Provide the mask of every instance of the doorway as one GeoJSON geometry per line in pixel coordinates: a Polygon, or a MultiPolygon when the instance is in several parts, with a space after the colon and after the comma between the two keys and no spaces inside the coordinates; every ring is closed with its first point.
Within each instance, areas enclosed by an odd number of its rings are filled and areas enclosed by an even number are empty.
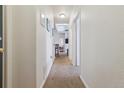
{"type": "Polygon", "coordinates": [[[64,55],[64,56],[68,56],[68,52],[69,50],[68,46],[69,38],[68,40],[69,36],[68,33],[69,27],[68,29],[68,24],[56,24],[56,30],[54,31],[54,35],[53,39],[54,37],[55,51],[55,57],[58,57],[64,55]]]}

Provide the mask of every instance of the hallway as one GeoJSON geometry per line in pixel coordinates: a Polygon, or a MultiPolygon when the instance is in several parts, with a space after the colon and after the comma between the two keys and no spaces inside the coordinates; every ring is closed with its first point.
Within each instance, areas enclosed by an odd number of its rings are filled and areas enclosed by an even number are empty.
{"type": "Polygon", "coordinates": [[[0,25],[1,32],[0,33],[0,44],[2,52],[1,51],[0,66],[0,87],[9,88],[70,88],[84,88],[84,86],[87,88],[124,88],[124,25],[124,6],[94,6],[90,5],[86,6],[82,5],[60,5],[32,6],[25,5],[23,6],[3,5],[2,12],[1,10],[2,15],[0,19],[1,20],[0,25]],[[69,56],[58,56],[63,54],[63,53],[69,56]]]}
{"type": "Polygon", "coordinates": [[[79,73],[79,67],[76,67],[72,66],[72,65],[69,61],[69,59],[65,56],[59,56],[61,57],[57,57],[55,60],[51,70],[47,79],[45,83],[44,88],[84,88],[84,87],[83,83],[81,83],[82,81],[80,80],[79,73]]]}

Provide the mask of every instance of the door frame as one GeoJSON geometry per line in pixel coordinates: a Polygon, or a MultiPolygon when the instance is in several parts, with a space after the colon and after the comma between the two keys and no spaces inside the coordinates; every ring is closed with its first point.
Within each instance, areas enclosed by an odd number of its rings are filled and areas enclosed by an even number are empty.
{"type": "Polygon", "coordinates": [[[6,75],[7,66],[6,62],[6,58],[5,54],[6,56],[5,50],[6,52],[6,31],[5,24],[6,26],[5,22],[6,24],[5,20],[6,22],[5,17],[6,16],[5,9],[5,5],[2,5],[2,17],[3,15],[2,20],[2,25],[3,23],[2,27],[2,31],[3,39],[2,37],[3,43],[2,41],[3,45],[2,43],[3,47],[2,45],[3,50],[3,54],[2,63],[2,71],[3,69],[2,76],[2,88],[5,88],[6,86],[6,79],[7,73],[6,75]]]}
{"type": "Polygon", "coordinates": [[[12,64],[13,59],[12,61],[13,57],[12,48],[12,38],[13,40],[12,32],[12,28],[11,24],[12,20],[12,6],[1,5],[3,6],[3,47],[4,51],[3,56],[3,83],[2,81],[3,85],[3,88],[12,88],[13,86],[12,81],[13,83],[13,74],[12,76],[13,72],[11,71],[13,71],[12,64]]]}
{"type": "MultiPolygon", "coordinates": [[[[5,62],[4,51],[2,54],[2,88],[6,87],[5,86],[5,62]]],[[[4,28],[5,30],[4,26],[4,23],[5,19],[4,21],[5,16],[4,11],[4,5],[0,5],[2,6],[2,41],[3,39],[2,43],[2,47],[4,50],[4,28]]]]}
{"type": "Polygon", "coordinates": [[[76,16],[74,20],[75,29],[74,30],[75,30],[75,63],[74,64],[75,64],[75,66],[80,66],[81,65],[81,56],[79,57],[79,60],[80,62],[77,62],[78,59],[77,59],[77,55],[81,55],[81,13],[80,12],[76,16]],[[78,18],[80,23],[79,22],[80,26],[79,27],[80,27],[79,29],[80,31],[79,32],[77,31],[77,26],[78,25],[77,22],[78,18]],[[78,51],[78,47],[77,47],[78,42],[77,42],[77,38],[80,40],[79,42],[79,51],[78,51]],[[78,37],[77,34],[79,34],[80,36],[79,36],[79,39],[78,37]],[[79,53],[78,53],[79,52],[79,53]],[[79,63],[79,64],[78,64],[79,63]]]}

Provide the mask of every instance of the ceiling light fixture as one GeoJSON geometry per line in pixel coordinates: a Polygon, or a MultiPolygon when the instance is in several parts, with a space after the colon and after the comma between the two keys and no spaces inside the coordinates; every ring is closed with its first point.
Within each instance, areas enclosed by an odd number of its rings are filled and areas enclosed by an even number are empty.
{"type": "Polygon", "coordinates": [[[58,15],[62,18],[65,18],[65,14],[63,13],[62,13],[58,15]]]}

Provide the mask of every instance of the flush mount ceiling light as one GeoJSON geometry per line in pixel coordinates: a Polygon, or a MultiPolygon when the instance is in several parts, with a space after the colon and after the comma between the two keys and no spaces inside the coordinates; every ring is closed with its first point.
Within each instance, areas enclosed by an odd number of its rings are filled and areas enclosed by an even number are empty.
{"type": "Polygon", "coordinates": [[[61,18],[65,18],[65,14],[64,13],[60,13],[59,16],[61,18]]]}

